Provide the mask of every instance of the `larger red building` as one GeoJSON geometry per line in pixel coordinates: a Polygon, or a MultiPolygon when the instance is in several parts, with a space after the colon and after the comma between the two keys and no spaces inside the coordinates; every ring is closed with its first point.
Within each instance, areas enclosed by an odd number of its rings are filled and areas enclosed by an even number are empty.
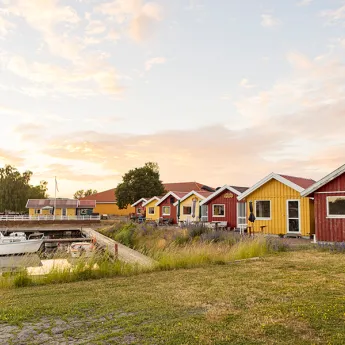
{"type": "Polygon", "coordinates": [[[316,240],[319,242],[345,242],[345,165],[344,165],[328,175],[301,193],[301,196],[314,197],[315,226],[316,240]]]}

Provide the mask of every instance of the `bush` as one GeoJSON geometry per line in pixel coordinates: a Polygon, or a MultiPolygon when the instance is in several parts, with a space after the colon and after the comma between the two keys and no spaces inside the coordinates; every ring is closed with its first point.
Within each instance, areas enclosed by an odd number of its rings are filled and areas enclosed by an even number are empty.
{"type": "Polygon", "coordinates": [[[203,234],[208,232],[209,231],[208,228],[204,227],[206,226],[202,224],[198,224],[196,225],[192,225],[189,227],[187,227],[188,231],[188,235],[191,239],[195,237],[201,236],[203,234]]]}
{"type": "Polygon", "coordinates": [[[19,287],[24,287],[28,286],[33,285],[33,281],[32,280],[29,276],[26,270],[24,270],[16,275],[13,282],[14,286],[18,288],[19,287]]]}
{"type": "Polygon", "coordinates": [[[130,223],[126,225],[114,236],[114,238],[115,240],[129,247],[133,248],[135,244],[134,236],[135,230],[135,225],[131,223],[130,223]]]}

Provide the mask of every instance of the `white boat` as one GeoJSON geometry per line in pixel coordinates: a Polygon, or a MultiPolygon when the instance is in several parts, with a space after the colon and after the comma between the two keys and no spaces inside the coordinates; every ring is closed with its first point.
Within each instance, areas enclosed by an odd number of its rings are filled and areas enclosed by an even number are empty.
{"type": "Polygon", "coordinates": [[[75,242],[71,244],[69,250],[72,257],[75,258],[79,257],[82,255],[85,257],[90,257],[93,255],[94,247],[93,243],[87,242],[75,242]]]}
{"type": "MultiPolygon", "coordinates": [[[[25,233],[22,232],[12,233],[8,236],[4,236],[0,231],[0,255],[11,255],[18,254],[35,253],[38,251],[43,243],[43,234],[40,234],[39,238],[31,238],[31,234],[27,240],[25,233]]],[[[36,233],[34,237],[38,237],[36,233]]]]}

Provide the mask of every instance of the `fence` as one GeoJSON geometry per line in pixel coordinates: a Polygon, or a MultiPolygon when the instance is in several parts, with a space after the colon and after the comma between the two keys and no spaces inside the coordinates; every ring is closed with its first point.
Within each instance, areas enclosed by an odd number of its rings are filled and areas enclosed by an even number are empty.
{"type": "Polygon", "coordinates": [[[65,216],[43,215],[0,215],[0,222],[3,221],[96,221],[100,220],[100,216],[99,215],[95,216],[90,215],[76,216],[65,216]]]}

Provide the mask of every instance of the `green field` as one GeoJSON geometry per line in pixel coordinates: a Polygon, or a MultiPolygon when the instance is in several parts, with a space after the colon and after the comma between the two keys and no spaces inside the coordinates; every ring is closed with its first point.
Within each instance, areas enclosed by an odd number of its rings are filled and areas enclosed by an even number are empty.
{"type": "Polygon", "coordinates": [[[182,344],[345,344],[345,255],[301,250],[270,255],[260,260],[222,265],[210,265],[199,268],[154,272],[127,277],[119,277],[82,282],[0,290],[0,344],[182,344]]]}

